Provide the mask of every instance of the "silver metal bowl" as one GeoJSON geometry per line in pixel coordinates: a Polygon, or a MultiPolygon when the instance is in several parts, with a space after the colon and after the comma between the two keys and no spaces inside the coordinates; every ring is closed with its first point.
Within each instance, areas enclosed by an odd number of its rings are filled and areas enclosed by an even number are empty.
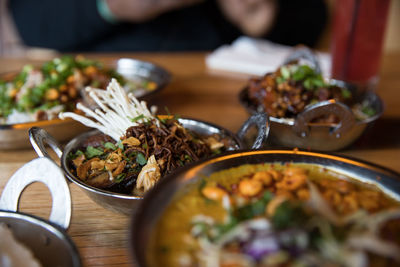
{"type": "Polygon", "coordinates": [[[132,217],[129,237],[131,254],[136,265],[134,266],[149,266],[148,261],[149,242],[154,230],[155,226],[172,199],[178,191],[184,190],[187,185],[209,176],[215,172],[228,169],[246,164],[256,164],[271,163],[275,164],[296,163],[305,163],[314,164],[333,171],[337,173],[346,175],[363,183],[373,184],[379,187],[382,191],[400,202],[400,174],[374,164],[348,157],[344,157],[333,154],[288,150],[259,150],[257,151],[240,151],[200,161],[193,165],[185,167],[168,176],[155,186],[151,191],[147,193],[143,200],[139,205],[136,212],[132,217]]]}
{"type": "MultiPolygon", "coordinates": [[[[70,140],[78,134],[88,130],[88,128],[77,122],[70,119],[65,120],[55,119],[50,120],[13,124],[0,124],[0,150],[7,150],[29,148],[30,144],[27,137],[28,130],[34,126],[42,128],[46,130],[60,142],[64,142],[70,140]]],[[[150,81],[154,82],[158,85],[152,90],[145,91],[141,90],[132,93],[141,100],[150,101],[153,96],[169,84],[171,77],[170,73],[165,69],[152,63],[130,58],[121,58],[112,63],[111,66],[115,68],[117,72],[128,80],[135,81],[141,81],[143,82],[150,81]]],[[[6,79],[11,77],[17,73],[17,72],[0,75],[6,79]]]]}
{"type": "MultiPolygon", "coordinates": [[[[348,146],[358,139],[365,130],[370,125],[382,115],[383,111],[383,103],[377,94],[371,91],[367,92],[361,90],[355,86],[346,82],[333,79],[329,79],[328,84],[335,85],[350,90],[355,99],[356,104],[365,102],[376,111],[375,115],[363,120],[357,120],[351,109],[345,104],[331,100],[321,102],[307,106],[304,111],[297,115],[296,118],[280,118],[270,117],[271,126],[270,139],[270,143],[292,148],[294,147],[308,149],[323,151],[334,151],[342,149],[348,146]],[[326,115],[332,115],[336,115],[340,120],[339,124],[320,124],[310,123],[314,119],[326,115]]],[[[294,48],[284,61],[283,65],[296,61],[304,62],[310,65],[317,73],[321,74],[321,68],[316,55],[308,47],[302,46],[294,48]]],[[[239,94],[239,101],[251,115],[257,112],[264,112],[264,107],[256,105],[250,101],[248,93],[248,88],[244,88],[239,94]]]]}
{"type": "MultiPolygon", "coordinates": [[[[294,119],[270,117],[271,129],[270,127],[269,143],[291,148],[295,147],[299,148],[326,151],[336,151],[344,148],[356,141],[367,128],[383,114],[383,103],[379,96],[373,92],[356,93],[354,88],[350,85],[340,81],[332,81],[332,83],[349,88],[357,95],[357,102],[361,102],[365,101],[376,111],[375,115],[363,120],[357,120],[349,107],[342,103],[331,100],[320,102],[309,106],[294,119]],[[340,122],[334,125],[330,124],[312,124],[311,121],[317,117],[333,114],[340,118],[340,122]]],[[[239,98],[241,103],[250,114],[263,111],[263,107],[252,104],[248,97],[248,87],[240,91],[239,98]]]]}
{"type": "Polygon", "coordinates": [[[27,163],[22,167],[10,178],[3,191],[0,200],[0,223],[4,223],[12,232],[14,237],[34,254],[34,256],[43,266],[78,267],[82,265],[80,257],[77,249],[72,241],[66,233],[69,226],[71,215],[71,199],[69,189],[62,172],[57,165],[46,158],[39,158],[27,163]],[[24,189],[33,182],[40,182],[45,184],[49,189],[51,193],[53,203],[49,221],[27,214],[17,212],[18,208],[19,199],[24,189]]]}
{"type": "MultiPolygon", "coordinates": [[[[30,129],[30,139],[33,147],[40,157],[44,157],[51,158],[46,149],[45,144],[49,144],[61,161],[61,166],[67,178],[72,182],[77,185],[95,202],[104,207],[113,211],[125,214],[131,214],[135,209],[137,205],[143,197],[116,193],[96,188],[88,185],[83,182],[75,175],[71,171],[68,159],[68,154],[81,146],[81,145],[88,137],[99,134],[97,130],[84,133],[74,138],[62,149],[58,142],[44,130],[36,127],[30,129]]],[[[258,136],[254,142],[253,148],[257,148],[261,147],[262,143],[268,134],[269,125],[265,114],[258,114],[253,116],[248,120],[244,124],[237,135],[219,126],[199,120],[184,118],[179,119],[179,122],[186,128],[200,134],[217,134],[229,138],[232,142],[232,146],[228,149],[233,150],[244,149],[241,139],[252,124],[256,124],[259,130],[258,136]]]]}

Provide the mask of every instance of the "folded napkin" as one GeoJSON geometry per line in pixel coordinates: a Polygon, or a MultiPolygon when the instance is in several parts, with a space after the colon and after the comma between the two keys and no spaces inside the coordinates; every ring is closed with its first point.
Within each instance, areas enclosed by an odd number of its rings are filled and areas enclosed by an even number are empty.
{"type": "MultiPolygon", "coordinates": [[[[211,69],[244,73],[259,76],[266,74],[264,73],[275,71],[284,61],[287,56],[293,51],[293,47],[278,44],[265,40],[251,38],[243,36],[237,39],[230,45],[224,45],[217,49],[206,57],[206,66],[211,69]]],[[[320,64],[323,75],[326,77],[330,77],[331,56],[327,53],[316,52],[317,57],[320,64]]]]}

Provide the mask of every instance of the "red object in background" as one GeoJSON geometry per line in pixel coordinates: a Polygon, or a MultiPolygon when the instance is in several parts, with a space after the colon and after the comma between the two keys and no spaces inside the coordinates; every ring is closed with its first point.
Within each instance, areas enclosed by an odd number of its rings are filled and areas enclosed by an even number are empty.
{"type": "Polygon", "coordinates": [[[377,79],[379,68],[385,30],[390,2],[390,0],[336,0],[333,24],[332,55],[332,78],[352,82],[363,85],[367,85],[377,79]]]}

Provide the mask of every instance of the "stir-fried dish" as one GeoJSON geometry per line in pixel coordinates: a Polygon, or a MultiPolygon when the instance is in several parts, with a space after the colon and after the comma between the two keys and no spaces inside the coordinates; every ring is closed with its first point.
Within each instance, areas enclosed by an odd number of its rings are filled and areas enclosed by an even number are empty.
{"type": "Polygon", "coordinates": [[[60,112],[71,111],[76,111],[75,107],[77,102],[85,100],[84,88],[88,86],[105,89],[111,78],[116,78],[120,84],[124,86],[127,91],[133,92],[136,96],[140,96],[149,91],[156,89],[157,85],[154,81],[134,79],[125,79],[112,68],[107,67],[100,62],[79,56],[74,57],[70,56],[64,56],[44,63],[41,67],[35,67],[31,65],[27,65],[15,76],[10,80],[0,80],[0,124],[9,124],[29,122],[56,118],[60,112]]]}
{"type": "Polygon", "coordinates": [[[69,154],[70,166],[74,175],[87,184],[105,190],[126,194],[140,195],[154,186],[159,179],[179,167],[203,158],[231,149],[235,146],[232,140],[216,134],[206,136],[200,135],[183,127],[176,116],[165,116],[155,117],[147,108],[145,102],[140,102],[131,95],[129,97],[116,81],[112,81],[106,90],[88,89],[92,98],[99,107],[95,112],[80,104],[76,107],[85,112],[87,116],[93,117],[96,121],[92,121],[85,117],[72,113],[62,113],[61,118],[72,117],[90,127],[97,128],[105,134],[90,137],[83,143],[81,147],[69,154]]]}
{"type": "Polygon", "coordinates": [[[152,266],[270,266],[326,266],[333,267],[396,266],[400,264],[400,214],[399,203],[389,197],[372,185],[367,185],[315,165],[307,164],[261,164],[257,165],[245,165],[215,173],[209,177],[201,178],[198,183],[190,184],[176,194],[158,221],[150,243],[148,259],[152,266]]]}
{"type": "MultiPolygon", "coordinates": [[[[282,66],[272,73],[267,74],[261,78],[251,78],[248,84],[248,97],[251,104],[264,109],[270,116],[278,118],[294,118],[298,114],[304,110],[306,106],[327,100],[334,99],[343,103],[351,107],[355,116],[358,120],[363,120],[376,114],[376,111],[365,101],[358,103],[350,90],[325,81],[321,74],[317,73],[314,69],[307,65],[294,63],[282,66]]],[[[333,115],[318,119],[318,122],[337,123],[337,118],[333,115]]]]}
{"type": "Polygon", "coordinates": [[[81,56],[74,57],[70,56],[65,56],[61,58],[56,58],[43,64],[39,69],[31,65],[27,65],[10,81],[0,81],[0,118],[2,123],[7,124],[19,123],[56,118],[61,111],[73,111],[77,102],[81,99],[81,94],[80,90],[87,86],[91,86],[99,88],[105,88],[111,78],[116,77],[121,83],[125,80],[112,69],[104,67],[100,62],[87,59],[81,56]]]}

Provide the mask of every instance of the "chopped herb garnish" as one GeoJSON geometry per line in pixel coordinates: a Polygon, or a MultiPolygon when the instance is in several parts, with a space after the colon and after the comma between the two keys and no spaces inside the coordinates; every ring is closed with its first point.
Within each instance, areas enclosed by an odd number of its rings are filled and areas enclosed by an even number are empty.
{"type": "Polygon", "coordinates": [[[122,150],[124,149],[124,147],[121,140],[119,140],[116,145],[116,146],[122,150]]]}
{"type": "Polygon", "coordinates": [[[136,117],[131,119],[132,122],[136,122],[140,120],[145,118],[146,117],[142,114],[136,117]]]}
{"type": "Polygon", "coordinates": [[[158,119],[161,123],[165,124],[167,121],[167,119],[166,118],[162,118],[158,117],[158,119]]]}
{"type": "Polygon", "coordinates": [[[290,71],[288,67],[284,66],[283,65],[280,69],[280,72],[282,76],[285,80],[289,79],[291,74],[290,75],[290,71]]]}
{"type": "Polygon", "coordinates": [[[81,150],[77,150],[75,153],[76,158],[77,157],[84,154],[81,150]]]}
{"type": "Polygon", "coordinates": [[[313,89],[313,87],[312,80],[310,79],[306,79],[303,84],[304,84],[304,87],[309,90],[313,89]]]}
{"type": "Polygon", "coordinates": [[[235,215],[240,221],[246,220],[259,215],[263,214],[265,211],[266,202],[262,200],[259,200],[255,202],[250,204],[245,205],[237,209],[235,215]]]}
{"type": "Polygon", "coordinates": [[[110,142],[106,142],[104,145],[105,148],[107,149],[116,150],[117,148],[114,144],[110,142]]]}
{"type": "Polygon", "coordinates": [[[144,165],[148,162],[147,161],[145,157],[142,153],[138,153],[136,157],[136,162],[141,165],[143,166],[144,165]]]}
{"type": "Polygon", "coordinates": [[[279,77],[276,78],[276,82],[279,84],[281,84],[285,82],[285,79],[284,78],[279,76],[279,77]]]}
{"type": "Polygon", "coordinates": [[[298,206],[293,204],[288,201],[285,201],[276,208],[276,210],[271,219],[272,219],[273,224],[277,229],[281,229],[289,227],[294,225],[294,223],[301,224],[302,218],[304,218],[304,213],[302,209],[298,206]]]}
{"type": "Polygon", "coordinates": [[[120,174],[115,178],[115,182],[118,183],[119,183],[124,180],[125,176],[126,178],[126,173],[122,173],[120,174]]]}
{"type": "Polygon", "coordinates": [[[79,149],[73,153],[69,153],[68,158],[72,160],[77,158],[78,157],[82,155],[84,155],[84,153],[80,150],[79,149]]]}
{"type": "Polygon", "coordinates": [[[216,226],[217,230],[218,230],[218,234],[215,238],[215,240],[217,240],[232,229],[238,224],[238,219],[230,215],[229,220],[226,224],[220,224],[216,226]]]}
{"type": "Polygon", "coordinates": [[[97,148],[95,148],[92,146],[88,146],[85,153],[86,157],[90,159],[90,158],[94,158],[93,157],[102,155],[104,152],[101,150],[97,148]]]}
{"type": "Polygon", "coordinates": [[[373,108],[369,106],[364,106],[361,111],[365,114],[369,116],[370,117],[375,115],[376,114],[376,110],[373,108]]]}

